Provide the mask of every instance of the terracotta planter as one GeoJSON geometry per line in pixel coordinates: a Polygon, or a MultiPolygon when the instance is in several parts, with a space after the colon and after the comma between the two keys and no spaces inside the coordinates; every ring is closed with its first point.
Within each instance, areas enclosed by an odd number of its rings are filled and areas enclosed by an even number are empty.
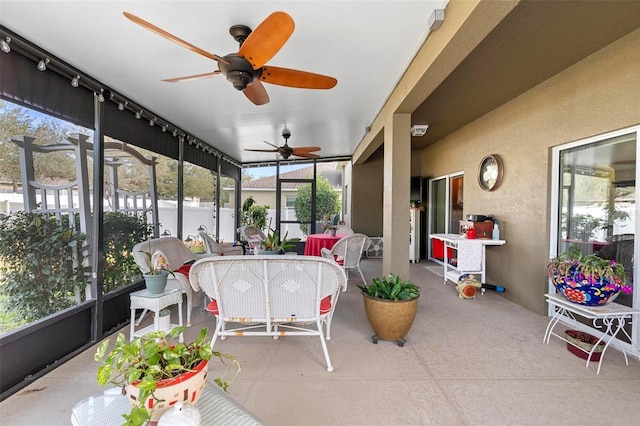
{"type": "Polygon", "coordinates": [[[417,310],[418,298],[406,301],[394,301],[375,298],[363,294],[363,298],[365,311],[369,323],[375,334],[372,338],[373,343],[377,343],[378,338],[386,340],[394,340],[399,346],[403,346],[405,337],[409,331],[413,323],[417,310]]]}
{"type": "Polygon", "coordinates": [[[145,402],[138,401],[139,390],[135,383],[127,386],[126,389],[127,396],[133,406],[144,406],[151,414],[151,422],[157,422],[164,412],[173,406],[178,402],[194,405],[200,397],[206,383],[207,375],[209,366],[208,361],[203,361],[197,365],[193,371],[185,373],[174,378],[163,380],[157,383],[157,388],[155,392],[156,401],[151,395],[145,402]]]}

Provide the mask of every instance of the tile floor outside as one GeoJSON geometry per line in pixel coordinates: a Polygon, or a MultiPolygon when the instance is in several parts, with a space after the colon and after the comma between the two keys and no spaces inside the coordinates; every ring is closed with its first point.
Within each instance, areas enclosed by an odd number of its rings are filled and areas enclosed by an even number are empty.
{"type": "MultiPolygon", "coordinates": [[[[386,340],[373,345],[359,292],[357,274],[351,273],[348,290],[339,297],[328,346],[335,372],[327,373],[319,339],[306,337],[265,338],[239,337],[217,342],[214,349],[236,355],[243,365],[242,371],[230,388],[230,396],[268,425],[592,425],[597,424],[640,425],[640,361],[632,357],[626,367],[621,353],[615,350],[607,351],[599,376],[593,363],[586,369],[584,361],[568,352],[564,342],[552,338],[548,345],[541,342],[548,320],[507,300],[501,294],[489,291],[476,299],[464,300],[458,298],[453,284],[443,285],[442,278],[426,268],[435,264],[423,261],[411,265],[411,280],[423,288],[417,316],[403,348],[386,340]]],[[[104,391],[95,381],[96,367],[93,347],[0,404],[0,422],[3,426],[70,425],[71,408],[80,400],[104,391]]],[[[204,326],[214,329],[214,318],[196,307],[186,338],[192,337],[204,326]]],[[[365,259],[361,264],[368,280],[381,274],[381,259],[365,259]]],[[[216,371],[212,364],[210,381],[216,371]]],[[[121,331],[128,336],[128,326],[121,331]]]]}

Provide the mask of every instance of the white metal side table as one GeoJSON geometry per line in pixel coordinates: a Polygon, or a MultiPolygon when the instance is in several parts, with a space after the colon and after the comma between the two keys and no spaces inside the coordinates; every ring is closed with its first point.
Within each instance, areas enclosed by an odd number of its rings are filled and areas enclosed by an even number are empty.
{"type": "MultiPolygon", "coordinates": [[[[134,340],[134,337],[141,336],[151,331],[159,331],[159,311],[169,306],[176,304],[178,305],[178,311],[179,325],[183,326],[182,309],[182,305],[183,301],[182,296],[183,292],[178,289],[167,288],[161,293],[151,293],[146,289],[130,293],[130,307],[131,311],[130,334],[130,340],[134,340]],[[147,311],[152,311],[155,313],[154,324],[143,328],[136,331],[135,328],[140,325],[143,318],[147,311]],[[137,308],[144,310],[137,322],[135,316],[137,308]]],[[[179,342],[184,342],[182,332],[179,338],[179,342]]],[[[170,325],[173,328],[175,324],[170,325]]]]}
{"type": "MultiPolygon", "coordinates": [[[[570,318],[577,324],[577,321],[573,314],[577,314],[592,321],[593,327],[602,331],[603,335],[599,339],[587,356],[586,367],[588,367],[592,356],[599,343],[604,341],[606,342],[601,354],[597,370],[598,375],[604,358],[605,352],[617,335],[621,332],[628,338],[634,351],[628,353],[640,359],[640,352],[637,345],[625,330],[624,326],[627,320],[633,321],[635,315],[640,317],[640,310],[631,308],[614,302],[600,306],[585,306],[570,302],[561,295],[557,294],[545,294],[547,301],[551,307],[557,308],[546,329],[543,342],[548,344],[551,336],[552,335],[572,345],[565,337],[554,332],[555,327],[563,316],[570,318]]],[[[626,364],[628,367],[628,359],[627,355],[628,351],[623,348],[622,349],[626,364]]]]}
{"type": "MultiPolygon", "coordinates": [[[[122,414],[128,413],[131,408],[130,402],[121,393],[121,388],[114,388],[106,391],[101,395],[86,398],[75,405],[72,410],[71,419],[72,426],[112,426],[122,424],[124,420],[122,414]]],[[[208,382],[205,387],[199,400],[195,405],[200,411],[202,426],[216,425],[223,426],[229,425],[240,426],[259,426],[263,424],[260,420],[236,402],[216,385],[208,382]]]]}

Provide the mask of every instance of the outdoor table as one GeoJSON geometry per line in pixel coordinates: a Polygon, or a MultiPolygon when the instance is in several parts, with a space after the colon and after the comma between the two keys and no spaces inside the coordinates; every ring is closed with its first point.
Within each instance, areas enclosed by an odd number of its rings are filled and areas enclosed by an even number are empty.
{"type": "MultiPolygon", "coordinates": [[[[176,304],[178,305],[178,310],[179,326],[183,325],[182,313],[183,293],[180,289],[167,288],[161,293],[151,293],[146,289],[130,293],[130,307],[131,311],[130,334],[130,341],[135,337],[142,336],[147,333],[153,331],[159,331],[159,311],[167,307],[176,304]],[[155,313],[154,323],[147,327],[137,330],[135,328],[140,325],[148,310],[155,313]],[[136,322],[135,315],[137,309],[143,309],[143,312],[136,322]]],[[[183,332],[179,337],[179,341],[183,343],[183,332]]],[[[177,326],[172,323],[171,328],[177,326]]]]}
{"type": "MultiPolygon", "coordinates": [[[[72,409],[71,422],[73,426],[109,426],[122,424],[124,420],[122,415],[130,411],[131,405],[126,396],[122,396],[120,388],[114,388],[106,391],[101,395],[89,397],[76,404],[72,409]]],[[[195,405],[199,410],[201,417],[201,425],[224,425],[251,426],[263,424],[259,419],[242,407],[216,385],[211,383],[207,382],[200,398],[195,405]]]]}
{"type": "Polygon", "coordinates": [[[321,248],[328,248],[330,251],[332,248],[339,240],[348,235],[342,234],[336,234],[334,237],[329,234],[311,234],[307,236],[304,254],[306,256],[321,256],[321,248]]]}

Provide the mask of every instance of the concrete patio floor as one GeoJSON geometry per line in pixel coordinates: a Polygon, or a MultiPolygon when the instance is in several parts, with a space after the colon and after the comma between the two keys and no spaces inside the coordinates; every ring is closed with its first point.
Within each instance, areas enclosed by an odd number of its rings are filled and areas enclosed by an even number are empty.
{"type": "MultiPolygon", "coordinates": [[[[461,300],[452,285],[443,285],[442,278],[426,268],[434,263],[422,261],[411,265],[411,280],[423,288],[417,316],[403,348],[389,341],[371,342],[372,332],[365,317],[356,274],[351,274],[348,291],[340,296],[333,322],[329,351],[336,371],[327,373],[319,339],[306,337],[262,338],[257,337],[231,338],[216,343],[215,350],[236,355],[242,363],[242,371],[230,388],[230,396],[268,425],[576,425],[586,424],[640,425],[640,361],[632,357],[626,367],[622,353],[611,349],[606,353],[600,374],[596,375],[597,363],[586,368],[584,361],[567,351],[565,342],[552,338],[548,345],[541,342],[548,320],[505,299],[501,294],[489,291],[476,299],[461,300]]],[[[105,391],[95,381],[97,365],[93,360],[94,347],[0,403],[0,422],[3,426],[70,425],[71,408],[80,400],[105,391]]],[[[196,307],[186,337],[190,340],[204,325],[213,331],[215,318],[196,307]]],[[[364,259],[361,265],[368,280],[381,274],[382,262],[378,259],[364,259]]],[[[217,371],[214,363],[209,375],[211,381],[217,371]]],[[[128,336],[128,326],[121,330],[128,336]]]]}

